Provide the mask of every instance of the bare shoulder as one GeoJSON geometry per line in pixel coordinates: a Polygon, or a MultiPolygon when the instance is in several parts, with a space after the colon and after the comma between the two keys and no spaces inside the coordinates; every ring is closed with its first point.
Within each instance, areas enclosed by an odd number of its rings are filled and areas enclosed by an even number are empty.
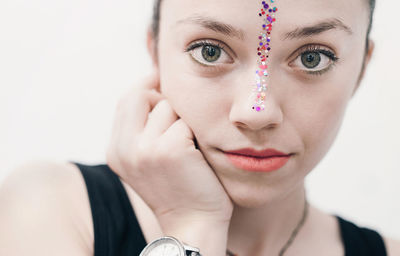
{"type": "Polygon", "coordinates": [[[387,250],[387,252],[388,256],[396,256],[400,255],[400,240],[395,240],[391,238],[385,237],[384,238],[385,243],[387,250]]]}
{"type": "Polygon", "coordinates": [[[85,184],[78,168],[70,163],[63,163],[38,161],[25,163],[13,170],[0,186],[0,235],[0,255],[8,255],[12,256],[27,255],[93,255],[93,230],[90,206],[85,184]]]}

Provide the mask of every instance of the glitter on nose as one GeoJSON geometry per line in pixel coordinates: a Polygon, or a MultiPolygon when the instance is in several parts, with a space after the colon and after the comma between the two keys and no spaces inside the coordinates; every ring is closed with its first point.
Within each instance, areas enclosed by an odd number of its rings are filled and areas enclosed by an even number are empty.
{"type": "MultiPolygon", "coordinates": [[[[264,101],[266,97],[267,83],[266,77],[268,76],[268,66],[266,61],[269,56],[267,53],[271,51],[270,43],[271,41],[270,35],[272,30],[272,24],[276,21],[275,16],[275,12],[277,12],[279,8],[271,6],[264,1],[261,2],[263,8],[260,9],[259,16],[263,18],[262,31],[258,37],[259,41],[260,39],[259,45],[257,48],[257,54],[260,58],[258,61],[258,66],[259,70],[256,70],[255,81],[256,79],[256,86],[253,91],[257,93],[256,96],[255,104],[252,108],[258,112],[264,110],[265,106],[264,101]]],[[[272,4],[276,0],[270,0],[272,4]]]]}

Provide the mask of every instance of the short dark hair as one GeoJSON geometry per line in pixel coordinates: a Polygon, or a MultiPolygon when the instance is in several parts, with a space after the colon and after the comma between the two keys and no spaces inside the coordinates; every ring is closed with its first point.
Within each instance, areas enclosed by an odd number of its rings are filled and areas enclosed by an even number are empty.
{"type": "MultiPolygon", "coordinates": [[[[161,0],[155,0],[154,4],[151,29],[152,35],[156,43],[156,48],[158,44],[159,34],[160,14],[161,4],[161,0]]],[[[367,32],[366,41],[365,53],[367,53],[369,46],[369,41],[370,33],[372,28],[374,11],[375,9],[376,0],[367,0],[369,5],[370,11],[369,19],[369,23],[367,32]]]]}

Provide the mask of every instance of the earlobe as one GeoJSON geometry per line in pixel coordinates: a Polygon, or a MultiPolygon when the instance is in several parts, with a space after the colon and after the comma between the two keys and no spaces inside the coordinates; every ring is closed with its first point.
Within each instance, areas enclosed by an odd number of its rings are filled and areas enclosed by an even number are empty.
{"type": "Polygon", "coordinates": [[[373,54],[375,47],[375,42],[371,39],[369,39],[369,46],[366,59],[366,67],[367,65],[370,61],[373,55],[373,54]]]}

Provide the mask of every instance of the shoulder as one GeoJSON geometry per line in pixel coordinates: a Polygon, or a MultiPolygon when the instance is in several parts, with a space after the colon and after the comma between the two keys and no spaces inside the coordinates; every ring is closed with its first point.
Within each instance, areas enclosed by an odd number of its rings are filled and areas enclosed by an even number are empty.
{"type": "Polygon", "coordinates": [[[93,232],[90,206],[83,177],[76,166],[70,163],[44,162],[27,162],[15,168],[3,182],[0,187],[0,227],[0,255],[41,255],[45,254],[62,255],[93,255],[93,232]]]}
{"type": "Polygon", "coordinates": [[[399,240],[395,240],[391,238],[387,237],[382,238],[384,239],[387,250],[387,252],[388,256],[396,256],[400,255],[400,242],[399,240]]]}
{"type": "Polygon", "coordinates": [[[351,238],[352,241],[355,241],[355,238],[359,237],[364,239],[363,241],[368,243],[372,243],[378,245],[382,242],[377,243],[378,240],[383,242],[382,245],[386,250],[387,256],[396,256],[400,255],[400,241],[395,240],[391,238],[383,236],[381,232],[370,227],[360,226],[348,220],[340,218],[342,223],[343,233],[346,233],[347,238],[351,238]]]}

